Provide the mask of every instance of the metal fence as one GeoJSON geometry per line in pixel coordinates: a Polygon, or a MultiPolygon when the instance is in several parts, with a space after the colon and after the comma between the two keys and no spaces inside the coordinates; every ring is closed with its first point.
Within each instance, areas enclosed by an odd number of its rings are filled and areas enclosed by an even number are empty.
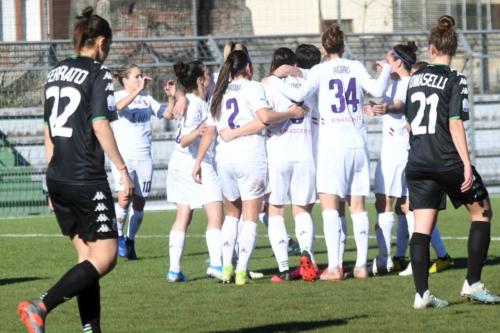
{"type": "MultiPolygon", "coordinates": [[[[73,53],[70,40],[56,40],[46,42],[24,42],[0,43],[0,215],[7,215],[45,212],[44,197],[41,193],[41,179],[43,175],[45,162],[43,147],[42,92],[46,74],[55,64],[73,53]]],[[[320,34],[298,35],[274,36],[180,37],[128,39],[120,39],[113,42],[112,49],[106,63],[112,69],[130,62],[140,65],[145,73],[153,77],[153,83],[147,88],[158,101],[164,101],[163,87],[167,79],[173,78],[172,65],[179,60],[199,59],[216,72],[222,60],[222,48],[227,41],[241,41],[247,45],[255,67],[256,79],[267,74],[272,53],[278,47],[286,46],[294,49],[303,42],[320,46],[320,34]]],[[[460,34],[459,50],[452,65],[468,77],[474,117],[467,128],[473,156],[489,185],[500,185],[500,150],[496,142],[500,129],[500,117],[496,113],[500,100],[498,93],[500,89],[500,31],[469,31],[460,34]]],[[[374,61],[385,57],[386,52],[396,44],[414,40],[419,47],[418,58],[427,61],[427,34],[423,32],[405,32],[398,33],[347,34],[346,57],[362,61],[371,72],[375,71],[374,61]]],[[[173,147],[173,125],[165,121],[153,120],[153,158],[156,164],[151,201],[166,201],[165,185],[167,164],[173,147]]],[[[373,161],[377,158],[380,145],[380,123],[378,119],[368,119],[370,153],[373,161]]]]}

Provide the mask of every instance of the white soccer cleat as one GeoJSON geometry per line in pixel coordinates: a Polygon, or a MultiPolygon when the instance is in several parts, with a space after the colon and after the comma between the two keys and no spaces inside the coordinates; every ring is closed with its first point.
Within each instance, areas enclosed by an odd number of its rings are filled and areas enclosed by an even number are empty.
{"type": "Polygon", "coordinates": [[[414,302],[413,307],[414,309],[437,308],[443,308],[448,306],[449,304],[447,301],[437,298],[431,294],[429,290],[426,290],[422,297],[417,293],[416,293],[414,302]]]}
{"type": "Polygon", "coordinates": [[[210,265],[207,269],[206,273],[208,278],[215,278],[221,280],[222,280],[222,266],[212,266],[210,265]]]}
{"type": "Polygon", "coordinates": [[[400,272],[399,271],[399,276],[412,276],[413,274],[412,268],[411,264],[408,264],[407,268],[404,270],[400,272]]]}
{"type": "Polygon", "coordinates": [[[373,275],[373,276],[380,275],[384,275],[389,273],[393,271],[394,269],[394,264],[391,258],[389,257],[382,257],[378,256],[374,258],[370,268],[369,269],[369,273],[373,275]]]}
{"type": "Polygon", "coordinates": [[[460,294],[461,296],[470,300],[486,304],[493,304],[500,303],[500,297],[487,289],[482,282],[478,281],[471,285],[465,280],[460,294]]]}

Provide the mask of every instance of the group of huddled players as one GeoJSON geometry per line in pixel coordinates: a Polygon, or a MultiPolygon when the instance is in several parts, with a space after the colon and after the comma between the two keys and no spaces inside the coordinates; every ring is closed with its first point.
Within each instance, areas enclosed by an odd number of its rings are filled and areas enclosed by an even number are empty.
{"type": "Polygon", "coordinates": [[[259,216],[267,222],[269,238],[280,272],[271,279],[278,283],[294,279],[339,281],[345,278],[343,259],[347,230],[343,204],[349,207],[357,253],[352,275],[359,279],[404,268],[404,257],[410,236],[410,265],[416,290],[413,308],[444,307],[449,303],[432,295],[428,288],[429,246],[432,241],[442,261],[450,259],[435,227],[438,211],[445,208],[447,194],[455,207],[466,205],[472,222],[469,235],[467,275],[461,291],[461,296],[484,303],[499,303],[500,298],[488,290],[481,281],[481,271],[488,251],[492,213],[487,191],[470,161],[463,123],[469,116],[467,80],[449,66],[458,46],[453,17],[442,16],[430,32],[428,42],[430,64],[416,64],[416,45],[412,42],[394,46],[378,64],[380,73],[375,80],[360,62],[343,58],[345,34],[334,24],[323,34],[321,51],[311,45],[300,45],[295,52],[287,48],[279,48],[274,52],[269,75],[260,82],[252,81],[253,69],[249,53],[242,44],[232,43],[225,48],[225,60],[219,72],[213,76],[200,61],[180,62],[174,66],[176,81],[168,81],[165,88],[169,103],[163,106],[144,91],[148,79],[136,65],[126,65],[116,74],[124,90],[114,93],[111,72],[103,64],[111,46],[112,32],[108,22],[86,8],[78,18],[74,31],[75,56],[63,60],[49,73],[45,89],[45,145],[49,164],[47,172],[48,193],[63,234],[69,236],[78,254],[78,263],[38,300],[20,302],[18,311],[30,332],[44,332],[46,315],[61,303],[76,295],[84,332],[100,332],[100,278],[112,270],[118,254],[136,260],[135,236],[142,222],[145,199],[150,192],[153,167],[151,156],[151,115],[179,121],[175,150],[170,159],[167,177],[167,199],[177,204],[177,215],[169,237],[170,265],[166,279],[171,282],[187,282],[180,265],[186,234],[195,207],[203,207],[208,219],[206,237],[210,261],[207,275],[244,286],[248,281],[248,263],[255,246],[259,216]],[[376,232],[379,251],[372,263],[368,264],[368,243],[370,226],[365,206],[370,184],[365,116],[383,116],[383,140],[375,184],[377,217],[376,232]],[[320,273],[314,255],[315,230],[310,210],[319,197],[325,239],[329,265],[320,273]],[[288,256],[289,237],[284,222],[285,206],[291,202],[296,235],[301,254],[299,268],[291,271],[288,256]],[[104,152],[112,162],[118,193],[116,213],[104,166],[104,152]],[[395,200],[399,226],[396,257],[391,258],[390,247],[394,220],[393,207],[395,200]],[[131,210],[126,237],[122,232],[130,204],[131,210]],[[364,104],[364,90],[377,101],[364,104]]]}

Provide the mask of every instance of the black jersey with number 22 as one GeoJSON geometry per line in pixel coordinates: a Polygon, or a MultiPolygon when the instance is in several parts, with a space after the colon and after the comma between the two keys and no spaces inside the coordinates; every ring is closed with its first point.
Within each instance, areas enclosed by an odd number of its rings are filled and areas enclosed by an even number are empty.
{"type": "Polygon", "coordinates": [[[47,171],[47,178],[62,183],[74,184],[103,183],[107,179],[104,167],[104,153],[95,135],[92,125],[96,120],[114,120],[116,116],[116,109],[111,72],[102,64],[92,59],[85,57],[70,57],[60,63],[49,72],[45,86],[44,121],[49,129],[51,139],[54,145],[54,152],[47,171]]]}
{"type": "Polygon", "coordinates": [[[467,83],[466,78],[458,72],[445,65],[427,65],[411,76],[408,88],[405,109],[406,118],[411,127],[410,142],[410,149],[407,167],[414,170],[429,171],[447,171],[462,166],[463,164],[453,142],[449,128],[449,119],[456,119],[467,120],[469,116],[469,109],[467,83]]]}

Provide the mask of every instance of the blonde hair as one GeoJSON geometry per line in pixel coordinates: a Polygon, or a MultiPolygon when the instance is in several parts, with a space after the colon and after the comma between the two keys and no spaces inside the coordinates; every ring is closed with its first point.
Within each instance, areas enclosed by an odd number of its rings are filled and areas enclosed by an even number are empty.
{"type": "Polygon", "coordinates": [[[242,51],[248,54],[248,51],[245,45],[241,43],[237,42],[229,42],[224,45],[223,55],[224,61],[226,61],[231,52],[238,50],[242,51]]]}

